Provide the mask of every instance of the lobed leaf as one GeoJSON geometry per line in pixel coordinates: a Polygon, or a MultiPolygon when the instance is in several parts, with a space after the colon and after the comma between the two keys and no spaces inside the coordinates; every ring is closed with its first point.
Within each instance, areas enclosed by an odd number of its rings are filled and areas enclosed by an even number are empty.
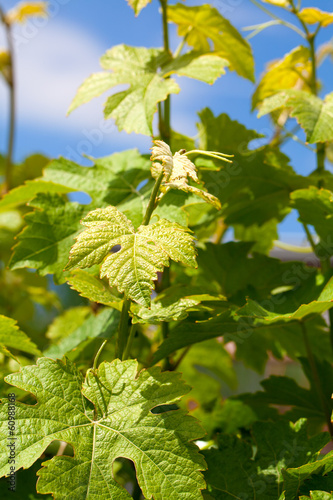
{"type": "Polygon", "coordinates": [[[151,1],[152,0],[127,0],[129,5],[133,8],[134,11],[136,16],[140,13],[141,10],[148,5],[151,1]]]}
{"type": "Polygon", "coordinates": [[[327,95],[324,100],[314,95],[304,91],[292,90],[286,90],[264,100],[259,112],[258,116],[262,116],[278,109],[286,108],[290,109],[290,116],[296,118],[298,122],[304,130],[306,134],[306,138],[309,143],[324,142],[329,141],[333,139],[333,93],[327,95]]]}
{"type": "Polygon", "coordinates": [[[150,307],[150,295],[157,272],[169,265],[169,259],[181,262],[192,267],[196,267],[193,239],[188,233],[188,229],[163,219],[149,226],[140,226],[136,231],[125,215],[118,211],[115,207],[110,206],[104,209],[98,209],[88,214],[82,222],[88,228],[78,236],[77,240],[70,253],[70,260],[65,269],[90,267],[103,261],[100,274],[101,278],[107,277],[111,287],[115,286],[129,298],[138,303],[147,307],[150,307]],[[116,245],[120,245],[121,249],[117,253],[109,254],[116,245]]]}
{"type": "Polygon", "coordinates": [[[254,82],[254,65],[251,48],[247,41],[239,33],[230,22],[219,13],[218,10],[207,4],[194,7],[179,4],[168,6],[168,20],[178,25],[178,35],[185,38],[187,44],[196,50],[207,53],[211,50],[210,44],[213,44],[215,54],[229,61],[230,65],[230,69],[235,70],[239,75],[254,82]]]}
{"type": "Polygon", "coordinates": [[[35,208],[35,211],[27,214],[25,218],[27,225],[20,234],[11,259],[10,264],[10,269],[19,269],[25,267],[36,269],[43,276],[50,273],[54,273],[55,280],[59,282],[64,282],[66,278],[64,275],[63,270],[68,258],[68,253],[74,236],[78,233],[80,226],[80,219],[86,212],[86,207],[77,203],[67,202],[59,194],[41,193],[28,205],[35,208]]]}
{"type": "Polygon", "coordinates": [[[16,323],[16,321],[10,318],[0,315],[0,348],[4,354],[12,356],[9,349],[13,349],[35,355],[41,355],[40,351],[37,347],[24,332],[19,329],[16,323]]]}
{"type": "Polygon", "coordinates": [[[260,81],[252,97],[252,109],[254,109],[260,105],[264,99],[273,95],[282,90],[288,89],[292,89],[296,86],[302,85],[305,90],[310,88],[305,81],[311,73],[311,69],[310,52],[308,48],[300,46],[288,53],[281,59],[275,62],[270,63],[266,71],[260,81]]]}
{"type": "Polygon", "coordinates": [[[302,21],[308,24],[313,24],[320,23],[322,27],[326,27],[333,23],[333,12],[326,12],[319,9],[315,7],[307,7],[309,8],[304,8],[299,12],[299,16],[302,21]]]}
{"type": "MultiPolygon", "coordinates": [[[[200,491],[206,485],[199,471],[205,469],[205,463],[194,444],[189,442],[201,437],[202,431],[196,420],[188,416],[181,410],[162,412],[163,406],[179,400],[190,389],[180,379],[180,373],[163,373],[157,368],[142,371],[137,376],[137,361],[102,363],[97,370],[88,372],[84,383],[80,373],[71,362],[41,358],[36,366],[25,367],[20,372],[7,376],[8,383],[35,394],[39,404],[33,407],[16,402],[16,469],[30,467],[40,456],[52,441],[59,440],[72,444],[75,456],[57,456],[43,463],[44,467],[39,472],[38,493],[52,493],[56,500],[68,496],[74,500],[92,499],[98,497],[102,500],[111,498],[130,499],[130,495],[114,478],[112,469],[114,460],[119,457],[129,458],[134,463],[139,484],[146,499],[167,500],[171,498],[198,500],[202,498],[200,491]],[[160,412],[156,412],[157,407],[161,408],[160,412]]],[[[1,409],[1,441],[8,443],[8,403],[4,402],[1,409]]],[[[0,464],[1,475],[9,474],[8,455],[5,447],[0,464]]]]}

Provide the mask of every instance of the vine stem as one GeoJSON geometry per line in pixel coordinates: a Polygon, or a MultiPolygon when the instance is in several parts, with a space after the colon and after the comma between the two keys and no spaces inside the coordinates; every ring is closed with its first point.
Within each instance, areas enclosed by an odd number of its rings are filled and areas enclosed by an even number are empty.
{"type": "Polygon", "coordinates": [[[16,99],[15,84],[14,57],[14,49],[11,28],[1,7],[0,8],[0,18],[4,25],[6,33],[9,58],[9,72],[6,79],[9,89],[9,129],[6,164],[5,171],[5,180],[3,190],[4,194],[9,191],[11,182],[12,166],[13,152],[14,148],[15,132],[16,99]]]}
{"type": "Polygon", "coordinates": [[[98,361],[101,353],[103,349],[107,342],[107,340],[108,339],[104,340],[97,352],[93,363],[93,370],[95,371],[97,368],[98,361]]]}
{"type": "Polygon", "coordinates": [[[322,404],[322,408],[324,412],[328,428],[332,439],[333,439],[333,423],[331,420],[331,412],[327,404],[324,393],[323,393],[321,384],[317,368],[315,359],[313,355],[309,341],[305,324],[302,320],[300,323],[302,328],[303,338],[311,370],[314,382],[319,396],[322,404]]]}
{"type": "MultiPolygon", "coordinates": [[[[123,304],[120,320],[116,348],[115,357],[122,360],[127,358],[130,354],[130,350],[135,334],[135,329],[133,324],[130,328],[131,319],[129,313],[131,305],[131,300],[126,298],[125,297],[123,304]]],[[[152,214],[156,206],[156,202],[162,180],[163,180],[164,173],[163,168],[155,184],[153,190],[152,190],[142,225],[148,225],[152,214]]]]}
{"type": "Polygon", "coordinates": [[[276,20],[279,21],[279,24],[283,25],[294,31],[303,38],[305,38],[304,33],[296,26],[286,21],[273,13],[262,5],[256,0],[250,0],[254,5],[271,17],[276,20]]]}

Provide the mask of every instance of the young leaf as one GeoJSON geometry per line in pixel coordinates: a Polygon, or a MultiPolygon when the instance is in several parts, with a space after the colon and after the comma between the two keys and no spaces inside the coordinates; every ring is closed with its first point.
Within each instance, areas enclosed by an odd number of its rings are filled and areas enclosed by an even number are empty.
{"type": "Polygon", "coordinates": [[[196,7],[185,6],[179,3],[177,5],[168,5],[168,20],[178,25],[178,35],[186,38],[186,43],[197,51],[208,52],[211,50],[210,43],[214,45],[214,53],[219,56],[226,59],[230,64],[230,69],[235,70],[239,75],[254,82],[254,64],[250,45],[240,34],[229,21],[220,14],[218,10],[207,4],[196,7]]]}
{"type": "MultiPolygon", "coordinates": [[[[270,500],[279,498],[285,488],[283,470],[288,467],[296,467],[306,463],[308,468],[314,465],[307,463],[315,460],[318,456],[320,450],[329,440],[328,434],[324,433],[308,440],[305,419],[301,419],[295,424],[281,420],[273,422],[260,422],[254,423],[252,432],[253,436],[249,443],[238,438],[225,435],[219,436],[218,449],[211,449],[203,452],[208,464],[208,470],[205,475],[208,485],[208,490],[214,499],[219,500],[230,498],[257,498],[261,500],[270,500]],[[255,445],[255,453],[252,446],[255,445]],[[239,473],[240,469],[243,473],[239,473]]],[[[294,500],[296,497],[288,497],[294,500]]]]}
{"type": "Polygon", "coordinates": [[[299,17],[303,20],[302,21],[308,24],[313,24],[320,23],[322,27],[326,27],[333,23],[333,13],[323,11],[315,7],[303,8],[299,13],[299,17]]]}
{"type": "Polygon", "coordinates": [[[78,236],[77,240],[70,253],[70,259],[66,269],[90,267],[103,261],[100,274],[101,278],[107,277],[111,287],[115,286],[129,298],[138,303],[147,307],[150,307],[150,295],[157,272],[169,265],[169,259],[181,262],[192,267],[196,267],[193,237],[188,233],[188,229],[163,219],[149,226],[140,226],[136,231],[125,215],[118,211],[115,207],[110,206],[104,209],[98,209],[89,213],[82,222],[88,228],[78,236]],[[117,245],[121,246],[120,251],[110,255],[111,250],[117,245]]]}
{"type": "Polygon", "coordinates": [[[64,267],[68,259],[68,253],[74,237],[78,232],[80,228],[80,219],[86,212],[86,207],[77,203],[67,202],[60,196],[56,194],[40,193],[29,205],[37,210],[26,215],[25,219],[28,225],[23,229],[18,238],[18,242],[14,248],[14,253],[11,259],[10,264],[11,269],[19,269],[25,267],[36,269],[43,276],[50,273],[54,273],[55,280],[59,282],[64,282],[66,278],[63,272],[64,267]]]}
{"type": "Polygon", "coordinates": [[[311,72],[310,52],[308,48],[301,46],[294,48],[290,53],[285,55],[282,59],[270,64],[255,91],[252,98],[252,109],[254,109],[261,104],[263,100],[275,94],[279,91],[287,89],[291,89],[301,82],[304,89],[309,89],[309,85],[306,84],[302,78],[308,78],[311,72]]]}
{"type": "Polygon", "coordinates": [[[151,0],[127,0],[129,4],[133,9],[135,13],[136,17],[138,15],[143,8],[151,2],[151,0]]]}
{"type": "MultiPolygon", "coordinates": [[[[200,490],[206,486],[199,471],[205,468],[204,461],[193,444],[188,442],[203,436],[197,421],[180,410],[155,413],[150,412],[155,408],[177,401],[190,390],[180,379],[179,373],[162,373],[156,368],[143,371],[137,376],[137,361],[102,363],[97,370],[88,372],[83,385],[80,373],[68,359],[64,362],[41,358],[36,366],[25,367],[19,372],[7,377],[7,382],[37,396],[38,405],[32,406],[16,403],[16,469],[30,467],[40,456],[52,441],[60,440],[73,444],[75,457],[59,456],[43,463],[44,467],[39,471],[38,492],[43,493],[52,493],[55,498],[69,497],[74,500],[97,497],[103,500],[114,498],[126,500],[131,498],[127,491],[114,479],[112,470],[114,459],[124,457],[134,462],[139,484],[145,497],[166,500],[173,498],[197,500],[202,498],[200,490]],[[34,433],[30,432],[33,425],[34,433]]],[[[8,442],[8,403],[3,403],[1,414],[1,439],[8,442]]],[[[9,474],[8,454],[5,448],[1,456],[0,475],[9,474]]]]}
{"type": "Polygon", "coordinates": [[[290,4],[289,0],[261,0],[272,5],[281,7],[286,8],[290,5],[290,4]]]}
{"type": "Polygon", "coordinates": [[[112,71],[108,78],[106,73],[96,74],[89,77],[81,86],[69,109],[69,113],[83,103],[120,84],[126,84],[130,86],[128,90],[118,92],[109,97],[104,110],[105,118],[114,118],[119,130],[125,130],[129,133],[134,132],[149,135],[153,135],[152,123],[157,107],[157,103],[166,99],[169,94],[178,93],[180,89],[175,80],[169,78],[165,79],[157,71],[165,59],[169,57],[162,49],[148,49],[143,47],[139,48],[122,45],[118,45],[107,51],[101,59],[103,69],[112,71]]]}
{"type": "Polygon", "coordinates": [[[171,188],[177,189],[197,195],[212,205],[217,209],[221,209],[221,204],[217,198],[209,193],[188,184],[188,177],[190,177],[193,181],[198,183],[199,181],[196,171],[196,167],[192,161],[181,151],[177,152],[173,155],[168,145],[162,141],[156,140],[152,150],[151,160],[153,161],[151,170],[152,176],[156,179],[158,178],[162,170],[164,171],[163,181],[161,187],[166,191],[171,188]]]}
{"type": "Polygon", "coordinates": [[[18,328],[16,321],[10,318],[0,315],[0,347],[6,355],[10,354],[7,348],[11,349],[10,348],[24,352],[35,355],[41,355],[40,351],[34,343],[30,339],[27,335],[18,328]]]}
{"type": "Polygon", "coordinates": [[[290,116],[296,118],[298,122],[304,130],[306,134],[306,139],[309,143],[324,142],[329,141],[333,139],[333,93],[326,95],[324,100],[314,95],[304,91],[292,90],[286,90],[264,100],[259,112],[258,117],[279,109],[284,108],[290,109],[290,116]]]}

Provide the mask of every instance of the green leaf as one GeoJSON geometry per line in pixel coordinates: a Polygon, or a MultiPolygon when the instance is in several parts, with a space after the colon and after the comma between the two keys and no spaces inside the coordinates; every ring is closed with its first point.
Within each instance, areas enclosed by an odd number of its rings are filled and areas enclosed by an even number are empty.
{"type": "Polygon", "coordinates": [[[255,109],[259,105],[267,98],[282,90],[289,89],[293,89],[301,81],[304,88],[310,90],[308,85],[306,85],[302,79],[302,75],[306,79],[311,73],[311,69],[310,52],[308,48],[301,46],[294,48],[290,53],[287,53],[282,59],[270,64],[255,91],[252,98],[252,109],[255,109]]]}
{"type": "Polygon", "coordinates": [[[121,305],[121,301],[119,296],[110,291],[107,285],[101,280],[87,272],[82,270],[77,270],[72,272],[68,282],[73,289],[79,292],[81,296],[89,299],[90,301],[114,307],[119,304],[121,305]]]}
{"type": "Polygon", "coordinates": [[[74,349],[87,339],[93,339],[98,337],[104,339],[110,339],[117,333],[118,329],[120,316],[119,312],[113,309],[105,308],[95,316],[94,314],[90,314],[85,321],[71,332],[66,330],[67,335],[60,340],[57,345],[51,345],[43,354],[54,359],[60,358],[74,349]]]}
{"type": "MultiPolygon", "coordinates": [[[[314,433],[318,432],[326,423],[326,415],[323,410],[321,396],[318,394],[317,383],[314,379],[308,360],[305,358],[300,358],[303,370],[309,382],[309,388],[305,388],[298,385],[295,380],[285,376],[271,376],[260,383],[265,391],[260,391],[253,394],[242,394],[236,397],[251,407],[255,412],[258,406],[267,405],[271,405],[290,408],[283,415],[289,420],[296,421],[303,417],[308,418],[309,429],[314,433]]],[[[333,369],[331,363],[321,360],[315,360],[318,375],[326,403],[328,409],[333,410],[332,392],[331,381],[333,378],[333,369]]]]}
{"type": "Polygon", "coordinates": [[[296,468],[289,468],[283,472],[282,470],[284,480],[285,496],[285,500],[294,500],[295,497],[299,495],[300,489],[306,480],[310,479],[314,475],[318,475],[323,476],[332,471],[333,469],[333,452],[330,452],[322,458],[312,462],[313,463],[307,463],[296,468]]]}
{"type": "MultiPolygon", "coordinates": [[[[227,225],[240,224],[245,227],[256,225],[260,226],[273,218],[280,221],[284,218],[290,209],[290,192],[296,189],[304,188],[309,185],[309,180],[297,175],[288,163],[289,159],[277,149],[266,145],[260,149],[248,150],[248,141],[262,137],[255,132],[247,129],[236,121],[232,121],[227,115],[221,115],[216,118],[208,108],[200,113],[201,122],[199,126],[200,148],[204,150],[219,151],[234,154],[233,163],[226,166],[218,172],[202,172],[202,177],[208,190],[218,197],[222,205],[222,214],[227,225]]],[[[208,160],[197,160],[196,164],[201,165],[208,160]]]]}
{"type": "Polygon", "coordinates": [[[185,54],[174,59],[169,63],[163,67],[163,73],[166,75],[175,73],[180,76],[184,76],[205,82],[205,83],[212,84],[223,74],[225,74],[225,67],[229,67],[229,62],[219,55],[210,53],[204,54],[194,51],[185,54]]]}
{"type": "Polygon", "coordinates": [[[63,185],[71,191],[82,191],[86,193],[91,197],[94,204],[98,206],[112,204],[117,205],[123,202],[133,194],[138,194],[137,187],[144,180],[150,177],[150,162],[140,154],[137,150],[133,149],[96,159],[90,158],[94,164],[92,167],[83,167],[73,162],[63,158],[57,160],[53,160],[44,171],[44,180],[63,185]]]}
{"type": "Polygon", "coordinates": [[[284,108],[290,109],[290,116],[296,118],[301,127],[303,128],[306,134],[306,140],[310,143],[325,142],[333,139],[333,93],[326,95],[324,100],[314,95],[304,91],[294,90],[286,90],[264,100],[259,112],[258,117],[279,109],[284,108]]]}
{"type": "Polygon", "coordinates": [[[91,308],[86,306],[81,306],[79,307],[75,307],[65,310],[61,315],[57,316],[49,326],[46,333],[46,337],[54,341],[62,338],[70,334],[83,323],[91,312],[91,308]]]}
{"type": "Polygon", "coordinates": [[[301,500],[308,500],[309,498],[312,500],[332,500],[333,494],[333,493],[323,492],[325,491],[320,491],[316,490],[318,491],[311,491],[310,493],[310,497],[306,496],[302,496],[298,498],[301,500]]]}
{"type": "Polygon", "coordinates": [[[324,251],[326,255],[333,255],[331,236],[332,237],[333,198],[332,192],[324,189],[318,189],[311,185],[308,189],[297,190],[290,195],[293,203],[294,208],[298,210],[299,214],[299,220],[303,223],[311,225],[315,228],[316,233],[320,237],[321,241],[318,245],[324,251]]]}
{"type": "Polygon", "coordinates": [[[127,0],[129,5],[132,7],[134,11],[136,16],[138,15],[143,8],[151,2],[151,0],[127,0]]]}
{"type": "Polygon", "coordinates": [[[30,354],[37,355],[41,354],[39,350],[36,345],[32,342],[28,336],[17,327],[16,321],[10,318],[0,315],[0,348],[2,348],[4,354],[9,355],[7,354],[11,352],[6,348],[22,351],[30,354]]]}
{"type": "MultiPolygon", "coordinates": [[[[257,303],[249,299],[245,306],[235,311],[230,310],[208,320],[195,323],[187,322],[182,322],[174,328],[155,354],[154,363],[178,349],[216,337],[224,336],[224,342],[234,341],[237,345],[236,357],[255,370],[262,374],[268,358],[267,351],[271,351],[275,357],[282,359],[286,354],[293,359],[307,355],[303,339],[302,321],[307,329],[310,344],[314,355],[321,359],[332,360],[329,335],[325,321],[319,315],[333,306],[332,291],[333,277],[323,290],[319,297],[308,304],[301,305],[297,310],[284,314],[275,313],[265,309],[257,303]]],[[[271,300],[267,300],[268,306],[273,310],[286,299],[272,296],[271,300]]],[[[212,269],[214,265],[212,260],[212,269]]]]}
{"type": "Polygon", "coordinates": [[[223,301],[226,299],[222,296],[206,294],[202,293],[202,289],[198,287],[191,287],[176,285],[165,290],[152,301],[150,308],[136,306],[133,310],[134,315],[132,323],[142,323],[157,324],[162,322],[178,321],[187,317],[189,311],[204,309],[204,302],[210,301],[214,303],[218,301],[223,301]],[[198,305],[202,303],[202,307],[198,305]]]}
{"type": "Polygon", "coordinates": [[[207,279],[210,283],[216,283],[221,293],[228,297],[229,300],[239,305],[245,305],[246,296],[256,300],[264,300],[271,291],[285,284],[284,277],[293,270],[294,262],[281,262],[280,260],[256,253],[252,253],[252,244],[247,242],[229,242],[221,245],[206,243],[204,248],[198,248],[198,261],[199,269],[202,269],[207,279]],[[256,276],[255,282],[252,278],[256,276]]]}
{"type": "Polygon", "coordinates": [[[272,249],[274,245],[274,241],[278,239],[278,229],[277,231],[278,220],[272,219],[264,223],[261,227],[256,224],[248,227],[245,227],[240,224],[234,225],[234,235],[235,239],[243,241],[253,242],[254,244],[251,251],[265,254],[269,254],[272,249]]]}
{"type": "MultiPolygon", "coordinates": [[[[74,457],[58,456],[44,463],[44,467],[39,471],[38,492],[43,493],[52,493],[55,498],[69,497],[74,500],[98,497],[102,500],[131,498],[127,491],[115,481],[111,471],[115,458],[122,457],[133,460],[139,484],[145,497],[166,500],[173,498],[197,500],[202,498],[200,490],[204,488],[204,482],[199,471],[206,467],[194,444],[188,443],[202,436],[202,430],[196,420],[186,415],[184,411],[150,412],[155,408],[175,402],[190,390],[181,380],[178,373],[162,373],[156,368],[142,371],[137,376],[137,361],[102,363],[97,370],[88,372],[84,384],[79,372],[71,362],[54,361],[43,357],[37,365],[24,368],[19,372],[6,378],[9,383],[32,393],[38,398],[38,405],[32,406],[16,403],[16,469],[30,467],[53,440],[62,440],[74,446],[74,457]],[[33,425],[34,433],[27,432],[33,425]]],[[[3,403],[1,415],[2,424],[1,429],[2,438],[7,444],[8,422],[7,403],[3,403]]],[[[6,449],[1,456],[1,475],[10,473],[6,449]]]]}
{"type": "Polygon", "coordinates": [[[69,109],[69,113],[83,103],[120,84],[129,84],[129,89],[115,93],[109,97],[106,103],[104,112],[105,118],[111,118],[115,119],[118,129],[153,136],[152,121],[157,108],[157,103],[166,99],[169,94],[179,92],[180,88],[174,80],[169,78],[165,79],[157,71],[168,56],[162,49],[149,49],[142,47],[132,47],[124,45],[117,45],[107,51],[101,59],[101,64],[104,70],[112,70],[112,74],[104,72],[92,75],[85,81],[79,89],[69,109]]]}
{"type": "Polygon", "coordinates": [[[218,10],[207,4],[196,7],[190,7],[179,3],[175,5],[169,5],[167,13],[168,20],[178,25],[178,35],[185,38],[188,45],[199,51],[206,52],[210,51],[212,42],[215,53],[230,62],[230,69],[235,70],[239,75],[254,82],[254,65],[251,48],[248,43],[225,17],[220,14],[218,10]]]}
{"type": "Polygon", "coordinates": [[[14,248],[14,253],[10,262],[11,269],[17,269],[25,267],[36,269],[43,276],[50,273],[54,273],[54,277],[57,282],[62,282],[66,279],[63,270],[68,260],[68,255],[73,239],[80,229],[80,219],[86,212],[86,207],[75,203],[65,201],[62,197],[56,194],[45,193],[41,193],[28,205],[35,208],[35,211],[27,214],[25,218],[27,225],[20,234],[18,238],[18,242],[14,248]]]}
{"type": "Polygon", "coordinates": [[[5,195],[0,201],[0,211],[9,210],[16,207],[23,205],[35,198],[37,194],[46,192],[51,193],[55,193],[64,194],[68,193],[74,190],[64,186],[60,184],[56,184],[52,182],[47,182],[43,180],[36,180],[32,181],[27,181],[25,184],[13,189],[5,195]]]}
{"type": "Polygon", "coordinates": [[[104,209],[98,209],[89,213],[82,222],[88,228],[78,236],[77,240],[70,253],[70,261],[65,269],[90,267],[103,261],[100,274],[101,278],[107,277],[111,287],[116,286],[120,292],[124,292],[127,297],[140,304],[149,307],[151,290],[158,271],[162,271],[164,266],[169,266],[169,259],[181,262],[192,267],[196,266],[193,238],[188,233],[188,229],[163,219],[149,226],[140,226],[136,231],[125,215],[118,211],[115,207],[110,206],[104,209]],[[120,251],[110,255],[110,251],[117,245],[121,246],[120,251]]]}
{"type": "Polygon", "coordinates": [[[205,475],[208,485],[208,490],[214,499],[219,500],[233,498],[257,498],[261,500],[270,500],[279,498],[284,489],[282,472],[287,467],[297,467],[317,458],[320,450],[327,442],[329,438],[327,432],[308,440],[305,419],[301,419],[295,424],[280,420],[273,422],[258,422],[253,424],[252,437],[250,444],[236,437],[221,435],[218,442],[218,449],[211,449],[203,452],[208,465],[208,470],[205,475]]]}

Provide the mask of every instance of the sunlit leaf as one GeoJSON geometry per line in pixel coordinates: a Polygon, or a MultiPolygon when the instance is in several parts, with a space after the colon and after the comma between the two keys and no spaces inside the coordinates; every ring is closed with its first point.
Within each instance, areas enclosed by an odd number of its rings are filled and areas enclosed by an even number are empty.
{"type": "MultiPolygon", "coordinates": [[[[84,383],[80,373],[68,359],[64,362],[41,358],[37,366],[24,367],[20,372],[7,377],[8,383],[34,394],[38,401],[37,405],[16,404],[16,446],[15,469],[30,467],[41,456],[48,445],[55,440],[65,441],[74,447],[74,457],[57,456],[43,464],[43,468],[39,471],[38,492],[43,493],[52,493],[55,498],[67,496],[74,500],[97,496],[102,500],[113,498],[121,500],[130,499],[130,495],[114,478],[112,469],[114,460],[120,456],[133,460],[139,484],[145,497],[166,500],[173,498],[189,498],[198,500],[202,498],[200,490],[206,486],[199,471],[205,469],[205,464],[195,445],[189,442],[201,437],[203,432],[196,420],[179,410],[152,414],[153,409],[179,400],[190,389],[181,381],[178,373],[163,373],[157,368],[146,370],[137,375],[137,361],[102,363],[97,370],[88,372],[84,383]]],[[[8,443],[8,402],[3,403],[1,413],[1,441],[8,443]]],[[[6,450],[1,456],[1,475],[9,474],[8,454],[6,450]]]]}
{"type": "Polygon", "coordinates": [[[306,23],[309,24],[313,24],[320,23],[322,27],[326,27],[333,23],[333,12],[326,12],[314,7],[303,8],[299,13],[299,17],[306,23]]]}
{"type": "Polygon", "coordinates": [[[82,222],[88,228],[80,234],[70,253],[70,260],[65,269],[85,268],[102,263],[100,276],[108,278],[111,287],[115,286],[129,298],[142,305],[149,307],[151,291],[158,271],[162,271],[164,266],[169,266],[169,259],[181,262],[192,267],[196,266],[193,238],[188,232],[187,228],[163,219],[149,226],[140,226],[136,231],[125,215],[118,211],[115,207],[110,206],[105,209],[98,209],[88,214],[82,222]],[[122,248],[116,253],[110,253],[117,244],[122,248]]]}
{"type": "Polygon", "coordinates": [[[14,7],[6,14],[6,20],[9,24],[18,23],[24,23],[31,17],[48,17],[48,1],[34,1],[28,2],[22,1],[24,2],[20,2],[14,7]]]}

